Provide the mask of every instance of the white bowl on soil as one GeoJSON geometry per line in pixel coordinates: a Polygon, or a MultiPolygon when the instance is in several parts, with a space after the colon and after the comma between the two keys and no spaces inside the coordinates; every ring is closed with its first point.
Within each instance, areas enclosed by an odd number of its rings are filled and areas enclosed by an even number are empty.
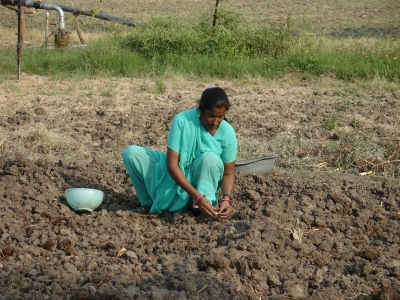
{"type": "Polygon", "coordinates": [[[92,212],[99,207],[103,200],[104,196],[104,192],[96,189],[84,188],[73,188],[66,190],[65,195],[68,203],[74,211],[85,211],[92,212]]]}

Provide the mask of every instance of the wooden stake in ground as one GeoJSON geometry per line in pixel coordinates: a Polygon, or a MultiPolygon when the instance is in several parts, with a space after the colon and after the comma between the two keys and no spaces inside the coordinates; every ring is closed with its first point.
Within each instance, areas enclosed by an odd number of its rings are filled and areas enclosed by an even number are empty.
{"type": "Polygon", "coordinates": [[[85,42],[82,35],[79,25],[79,19],[78,21],[79,14],[74,13],[75,21],[75,25],[79,39],[80,39],[81,44],[85,44],[85,42]]]}
{"type": "Polygon", "coordinates": [[[213,24],[212,23],[213,27],[212,31],[214,34],[215,30],[215,29],[218,17],[218,6],[220,1],[223,1],[221,0],[216,0],[215,9],[214,11],[213,24]]]}
{"type": "Polygon", "coordinates": [[[22,0],[20,0],[18,6],[18,33],[17,52],[17,78],[19,81],[20,75],[20,68],[21,52],[23,45],[24,32],[25,24],[24,17],[23,4],[22,0]]]}

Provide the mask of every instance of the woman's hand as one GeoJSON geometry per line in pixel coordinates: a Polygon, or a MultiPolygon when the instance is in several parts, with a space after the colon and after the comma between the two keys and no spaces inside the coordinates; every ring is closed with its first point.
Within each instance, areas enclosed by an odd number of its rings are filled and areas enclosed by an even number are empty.
{"type": "Polygon", "coordinates": [[[218,212],[218,217],[222,218],[224,219],[229,217],[233,210],[232,211],[232,207],[228,201],[220,201],[220,206],[218,212]]]}
{"type": "Polygon", "coordinates": [[[214,208],[206,197],[202,197],[198,202],[197,205],[199,209],[202,213],[212,217],[216,217],[217,215],[217,213],[214,208]]]}

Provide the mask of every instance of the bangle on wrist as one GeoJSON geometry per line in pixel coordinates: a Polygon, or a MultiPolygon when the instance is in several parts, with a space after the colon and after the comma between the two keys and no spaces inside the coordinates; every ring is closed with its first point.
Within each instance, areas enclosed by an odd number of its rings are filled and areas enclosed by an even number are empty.
{"type": "Polygon", "coordinates": [[[218,201],[218,205],[221,206],[221,202],[226,201],[230,204],[231,207],[232,205],[232,200],[227,198],[222,198],[222,199],[218,201]]]}
{"type": "Polygon", "coordinates": [[[233,200],[232,199],[230,195],[230,194],[226,194],[222,195],[222,196],[220,200],[225,199],[233,200]]]}
{"type": "Polygon", "coordinates": [[[201,198],[205,197],[206,196],[202,194],[203,195],[198,196],[196,199],[195,201],[194,199],[193,205],[197,205],[201,198]]]}

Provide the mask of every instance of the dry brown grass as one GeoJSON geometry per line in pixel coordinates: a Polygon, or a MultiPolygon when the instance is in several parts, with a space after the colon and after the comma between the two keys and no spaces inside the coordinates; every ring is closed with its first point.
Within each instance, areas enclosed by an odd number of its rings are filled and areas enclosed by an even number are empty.
{"type": "Polygon", "coordinates": [[[399,173],[400,146],[396,138],[400,138],[398,119],[399,108],[396,101],[400,95],[400,91],[391,93],[375,88],[364,89],[354,84],[342,82],[331,78],[325,78],[305,80],[292,74],[284,78],[267,79],[253,78],[246,80],[194,79],[170,75],[160,78],[115,78],[74,81],[70,79],[61,81],[45,77],[24,75],[20,81],[8,80],[0,83],[0,109],[4,114],[0,120],[5,125],[0,128],[0,141],[4,142],[0,149],[2,155],[11,155],[23,151],[29,157],[45,156],[50,159],[69,157],[88,159],[95,157],[107,160],[120,160],[120,153],[127,145],[138,143],[154,149],[165,151],[167,139],[167,127],[157,128],[178,111],[196,106],[196,102],[203,89],[208,86],[218,85],[226,90],[233,103],[232,109],[227,116],[237,133],[239,144],[238,160],[278,153],[277,167],[289,170],[334,170],[357,173],[371,171],[375,174],[386,174],[392,177],[399,173]],[[325,116],[341,114],[334,129],[328,130],[324,129],[325,116]],[[343,97],[351,101],[354,93],[363,95],[349,107],[339,109],[343,97]],[[157,91],[157,80],[162,82],[166,89],[162,92],[157,91]],[[126,127],[120,127],[120,122],[132,124],[126,127]],[[345,94],[349,89],[353,93],[345,94]],[[18,118],[22,118],[17,126],[18,118]]]}

